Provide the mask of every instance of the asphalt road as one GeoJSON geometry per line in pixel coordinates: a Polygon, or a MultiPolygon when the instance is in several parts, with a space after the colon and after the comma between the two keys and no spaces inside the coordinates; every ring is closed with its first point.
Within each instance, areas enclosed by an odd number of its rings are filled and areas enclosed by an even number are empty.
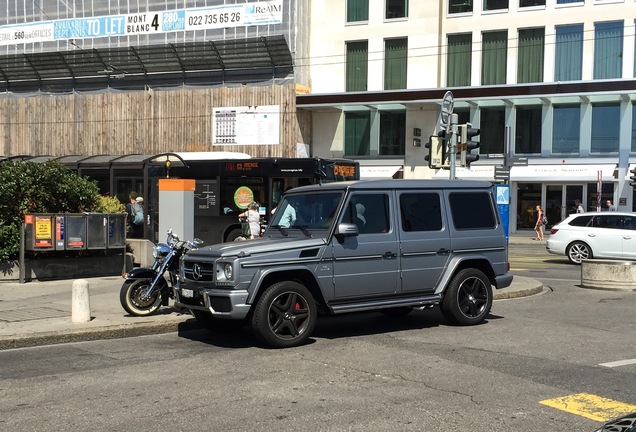
{"type": "Polygon", "coordinates": [[[636,362],[610,367],[600,364],[635,359],[636,293],[587,290],[575,286],[578,268],[526,246],[510,249],[514,272],[545,280],[547,292],[536,296],[495,302],[487,324],[473,327],[448,326],[437,310],[416,311],[405,318],[391,319],[376,312],[320,319],[310,344],[293,349],[273,350],[258,348],[248,328],[236,334],[212,334],[201,329],[162,335],[0,351],[0,429],[15,431],[89,430],[98,431],[197,431],[202,430],[253,431],[317,430],[322,431],[528,431],[594,431],[602,421],[546,405],[543,401],[584,394],[636,406],[636,362]]]}

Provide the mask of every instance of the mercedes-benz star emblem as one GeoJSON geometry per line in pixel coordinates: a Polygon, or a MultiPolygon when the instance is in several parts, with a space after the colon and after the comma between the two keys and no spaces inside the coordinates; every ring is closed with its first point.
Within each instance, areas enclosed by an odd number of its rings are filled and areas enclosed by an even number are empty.
{"type": "Polygon", "coordinates": [[[195,263],[192,268],[193,276],[195,280],[199,280],[201,278],[202,274],[202,270],[199,264],[197,263],[195,263]]]}

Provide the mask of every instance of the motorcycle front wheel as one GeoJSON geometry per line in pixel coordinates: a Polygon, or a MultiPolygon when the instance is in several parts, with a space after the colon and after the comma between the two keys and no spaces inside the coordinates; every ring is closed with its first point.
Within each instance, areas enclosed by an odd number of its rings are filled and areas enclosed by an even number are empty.
{"type": "Polygon", "coordinates": [[[137,280],[131,283],[129,282],[123,284],[120,291],[120,302],[123,308],[130,314],[136,316],[145,316],[150,315],[157,311],[161,305],[162,298],[160,289],[158,289],[149,297],[144,296],[153,280],[148,279],[146,280],[137,280]]]}

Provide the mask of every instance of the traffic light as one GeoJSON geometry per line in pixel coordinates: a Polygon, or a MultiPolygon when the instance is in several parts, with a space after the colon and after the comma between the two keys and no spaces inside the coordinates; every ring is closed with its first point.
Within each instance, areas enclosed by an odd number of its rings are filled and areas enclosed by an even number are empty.
{"type": "Polygon", "coordinates": [[[631,174],[630,179],[631,180],[630,184],[632,187],[636,187],[636,167],[631,170],[630,171],[631,174]]]}
{"type": "Polygon", "coordinates": [[[443,158],[443,150],[440,144],[440,140],[438,136],[433,135],[429,137],[429,141],[425,143],[425,148],[427,148],[427,154],[424,159],[429,162],[428,163],[429,168],[433,169],[437,169],[441,166],[443,158]]]}
{"type": "Polygon", "coordinates": [[[447,142],[446,135],[446,131],[441,131],[436,135],[429,136],[429,141],[425,144],[425,148],[427,148],[427,154],[424,159],[428,162],[428,167],[434,169],[445,168],[449,166],[446,148],[447,142]]]}
{"type": "Polygon", "coordinates": [[[478,141],[473,141],[472,139],[480,134],[480,130],[472,127],[471,123],[466,123],[466,124],[458,126],[459,131],[460,163],[462,167],[469,167],[472,162],[479,160],[479,154],[471,154],[471,151],[479,148],[480,144],[478,141]]]}

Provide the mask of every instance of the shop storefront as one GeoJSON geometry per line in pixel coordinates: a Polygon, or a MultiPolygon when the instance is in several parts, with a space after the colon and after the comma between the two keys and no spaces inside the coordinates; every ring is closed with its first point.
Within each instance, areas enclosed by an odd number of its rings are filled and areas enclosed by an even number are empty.
{"type": "MultiPolygon", "coordinates": [[[[619,182],[616,173],[616,164],[587,165],[572,164],[570,165],[540,165],[512,166],[510,173],[511,196],[510,219],[510,228],[513,233],[519,230],[533,230],[536,220],[535,205],[541,205],[549,220],[548,229],[575,211],[575,200],[579,199],[586,211],[607,210],[606,201],[610,200],[621,210],[631,210],[633,199],[618,196],[619,182]]],[[[494,181],[494,165],[474,165],[470,170],[458,166],[455,177],[462,179],[494,181]]],[[[440,170],[435,178],[449,178],[448,171],[440,170]]]]}

